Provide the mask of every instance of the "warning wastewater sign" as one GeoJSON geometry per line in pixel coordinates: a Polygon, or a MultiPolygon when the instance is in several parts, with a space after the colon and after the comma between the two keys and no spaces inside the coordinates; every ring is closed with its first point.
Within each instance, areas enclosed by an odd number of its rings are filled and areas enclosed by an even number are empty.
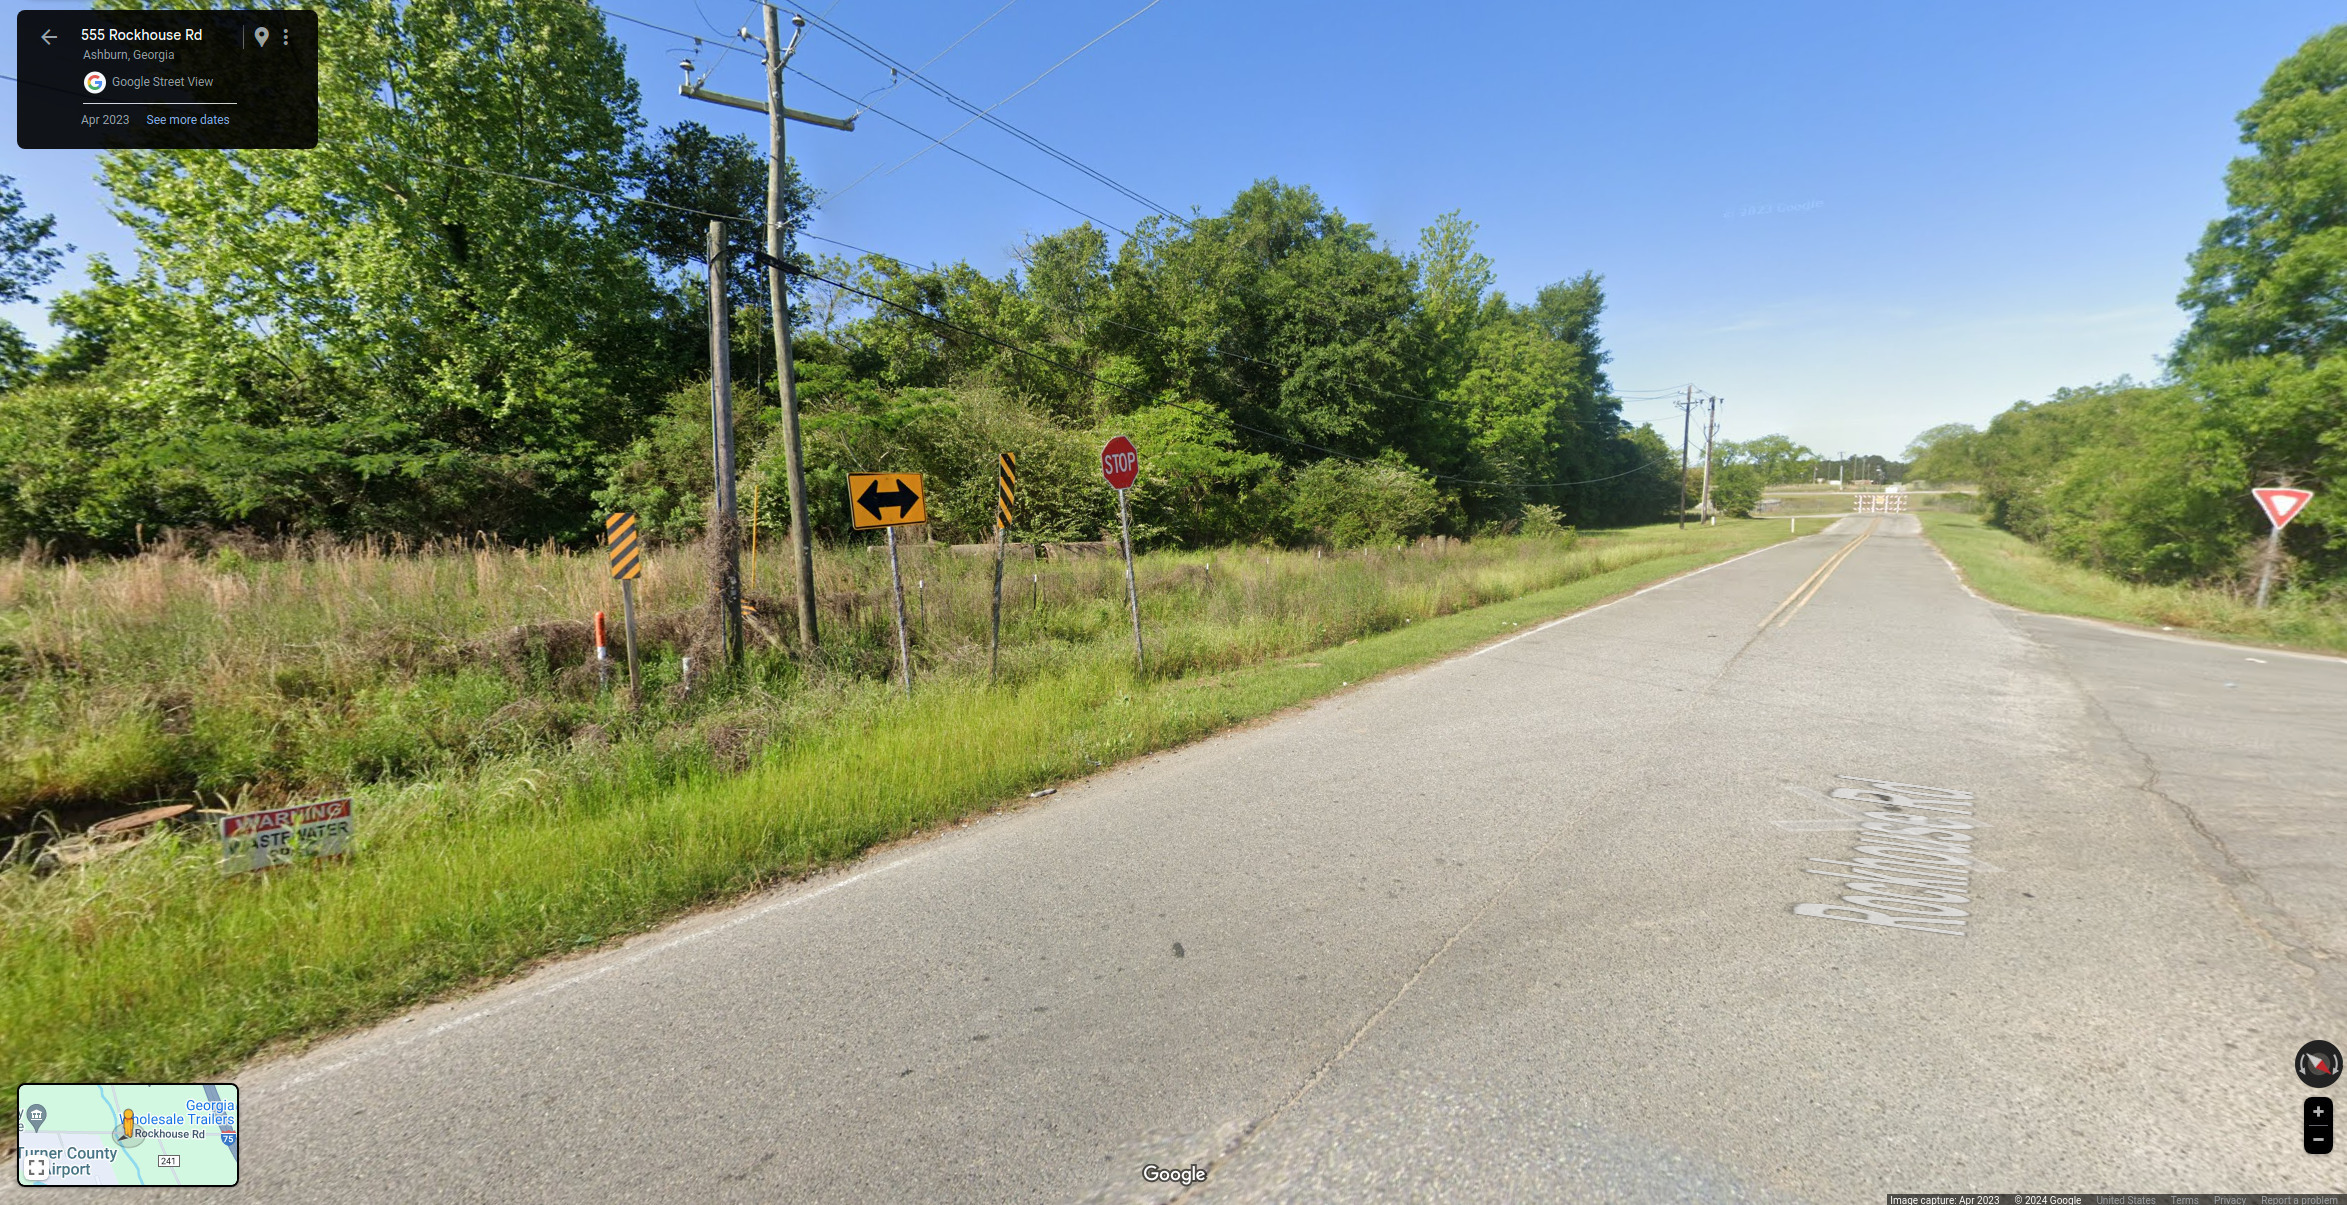
{"type": "Polygon", "coordinates": [[[345,798],[300,806],[226,816],[219,820],[223,854],[222,873],[253,871],[303,858],[347,853],[355,821],[351,799],[345,798]]]}

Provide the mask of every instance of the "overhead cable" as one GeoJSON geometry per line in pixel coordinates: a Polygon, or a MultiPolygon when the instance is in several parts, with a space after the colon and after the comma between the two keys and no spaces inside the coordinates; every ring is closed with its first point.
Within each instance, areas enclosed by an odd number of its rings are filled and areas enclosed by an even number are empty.
{"type": "Polygon", "coordinates": [[[896,70],[919,86],[967,113],[977,120],[982,120],[1133,202],[1159,215],[1187,224],[1187,220],[1169,209],[944,87],[824,17],[808,15],[807,20],[821,30],[874,61],[896,70]]]}
{"type": "MultiPolygon", "coordinates": [[[[1202,417],[1227,421],[1238,429],[1327,455],[1366,465],[1379,462],[1239,421],[1228,414],[1155,398],[1139,390],[1109,382],[1088,371],[999,338],[950,321],[886,297],[831,278],[802,264],[782,263],[783,270],[991,344],[1105,388],[1153,404],[1163,405],[1202,417]]],[[[623,203],[643,205],[757,226],[757,219],[659,202],[539,177],[447,161],[386,148],[375,148],[398,156],[447,168],[560,188],[623,203]]],[[[1464,485],[1512,489],[1562,488],[1604,483],[1667,463],[1668,457],[1653,459],[1616,474],[1575,481],[1509,482],[1474,479],[1422,470],[1431,479],[1464,485]]],[[[740,249],[742,256],[767,262],[770,258],[757,249],[740,249]]]]}
{"type": "Polygon", "coordinates": [[[1159,4],[1163,0],[1150,0],[1142,7],[1060,59],[1042,72],[984,110],[981,114],[972,116],[954,129],[937,138],[889,170],[892,175],[938,146],[953,138],[986,115],[993,112],[1030,89],[1070,61],[1159,4]]]}
{"type": "MultiPolygon", "coordinates": [[[[945,146],[946,150],[1095,224],[1131,238],[1131,232],[1105,221],[1050,193],[955,147],[945,146]]],[[[864,110],[925,139],[930,136],[913,126],[881,110],[864,105],[864,110]]],[[[791,73],[843,100],[854,101],[844,93],[792,66],[791,73]]],[[[833,200],[862,181],[860,176],[857,182],[824,195],[823,202],[833,200]]]]}

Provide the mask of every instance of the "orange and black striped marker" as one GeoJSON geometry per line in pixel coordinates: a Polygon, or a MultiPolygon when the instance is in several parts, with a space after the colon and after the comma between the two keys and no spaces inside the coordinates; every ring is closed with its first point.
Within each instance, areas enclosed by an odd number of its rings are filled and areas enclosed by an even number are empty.
{"type": "Polygon", "coordinates": [[[999,455],[998,490],[998,526],[1005,530],[1013,526],[1014,518],[1015,490],[1017,482],[1015,469],[1016,463],[1015,453],[1004,452],[999,455]]]}
{"type": "Polygon", "coordinates": [[[606,521],[606,537],[610,574],[613,579],[625,581],[640,579],[644,570],[636,515],[627,511],[610,514],[606,521]]]}

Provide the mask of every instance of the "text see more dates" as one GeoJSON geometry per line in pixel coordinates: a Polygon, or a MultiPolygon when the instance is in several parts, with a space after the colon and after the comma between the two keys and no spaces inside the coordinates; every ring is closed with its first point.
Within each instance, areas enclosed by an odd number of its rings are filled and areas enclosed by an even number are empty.
{"type": "Polygon", "coordinates": [[[308,149],[317,143],[318,18],[310,10],[208,10],[112,11],[32,9],[17,13],[18,146],[28,149],[308,149]]]}

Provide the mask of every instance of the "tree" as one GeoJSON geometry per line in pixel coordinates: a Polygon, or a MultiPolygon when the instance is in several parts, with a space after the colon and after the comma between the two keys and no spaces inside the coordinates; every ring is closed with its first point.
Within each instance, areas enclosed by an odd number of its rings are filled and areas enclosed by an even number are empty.
{"type": "Polygon", "coordinates": [[[1911,462],[1910,472],[1913,477],[1935,483],[1976,482],[1981,474],[1975,453],[1982,433],[1968,423],[1946,423],[1926,430],[1912,440],[1904,453],[1911,462]]]}
{"type": "Polygon", "coordinates": [[[1721,442],[1715,459],[1728,463],[1747,464],[1757,469],[1763,484],[1777,484],[1805,479],[1809,465],[1817,458],[1814,451],[1779,433],[1740,443],[1721,442]]]}
{"type": "Polygon", "coordinates": [[[13,178],[0,173],[0,303],[38,300],[32,291],[55,273],[61,256],[60,248],[48,246],[54,232],[55,220],[52,215],[31,216],[25,212],[25,203],[13,178]]]}
{"type": "MultiPolygon", "coordinates": [[[[2201,399],[2204,421],[2238,450],[2251,485],[2290,482],[2315,489],[2318,497],[2285,533],[2285,543],[2320,575],[2347,572],[2347,440],[2347,370],[2337,363],[2347,344],[2347,25],[2314,36],[2273,71],[2255,102],[2238,116],[2242,139],[2254,152],[2233,161],[2226,174],[2228,213],[2208,227],[2179,301],[2195,315],[2170,364],[2201,399]]],[[[2227,525],[2255,523],[2245,498],[2236,498],[2227,525]]]]}
{"type": "Polygon", "coordinates": [[[1293,461],[1317,454],[1260,431],[1359,456],[1399,446],[1423,465],[1461,450],[1441,447],[1450,431],[1428,409],[1414,351],[1415,273],[1406,261],[1375,244],[1372,230],[1326,208],[1312,191],[1266,179],[1243,191],[1222,216],[1179,222],[1145,218],[1110,270],[1113,288],[1095,338],[1097,348],[1130,361],[1132,389],[1207,402],[1231,416],[1248,448],[1293,461]]]}
{"type": "Polygon", "coordinates": [[[156,420],[145,438],[213,495],[214,521],[270,527],[429,532],[497,530],[514,539],[576,533],[589,524],[596,465],[611,430],[654,412],[665,385],[645,351],[655,294],[627,222],[596,199],[625,184],[638,95],[596,10],[558,0],[338,0],[325,6],[336,33],[321,46],[319,147],[304,151],[124,151],[105,156],[100,173],[141,248],[137,274],[92,286],[109,333],[101,353],[125,404],[156,420]]]}
{"type": "Polygon", "coordinates": [[[2238,116],[2242,139],[2255,153],[2234,160],[2227,170],[2228,213],[2210,225],[2191,261],[2191,273],[2179,301],[2195,318],[2177,348],[2181,362],[2280,353],[2319,358],[2347,344],[2347,25],[2316,35],[2274,70],[2253,104],[2238,116]]]}
{"type": "MultiPolygon", "coordinates": [[[[60,249],[49,245],[56,221],[52,215],[31,216],[25,212],[25,204],[13,178],[0,173],[0,303],[38,300],[32,290],[49,280],[59,266],[60,249]]],[[[22,331],[12,323],[0,319],[0,391],[12,388],[30,378],[34,365],[34,349],[22,331]]]]}
{"type": "MultiPolygon", "coordinates": [[[[625,218],[635,241],[663,268],[706,262],[707,229],[712,216],[732,215],[727,235],[736,248],[764,249],[763,227],[767,198],[767,161],[759,146],[745,135],[718,136],[697,122],[687,121],[662,129],[650,143],[630,151],[627,173],[651,204],[632,207],[625,218]]],[[[803,182],[793,160],[783,163],[783,245],[786,258],[792,255],[814,205],[814,191],[803,182]]],[[[735,308],[763,307],[768,299],[764,271],[747,269],[747,259],[728,277],[735,308]]]]}

